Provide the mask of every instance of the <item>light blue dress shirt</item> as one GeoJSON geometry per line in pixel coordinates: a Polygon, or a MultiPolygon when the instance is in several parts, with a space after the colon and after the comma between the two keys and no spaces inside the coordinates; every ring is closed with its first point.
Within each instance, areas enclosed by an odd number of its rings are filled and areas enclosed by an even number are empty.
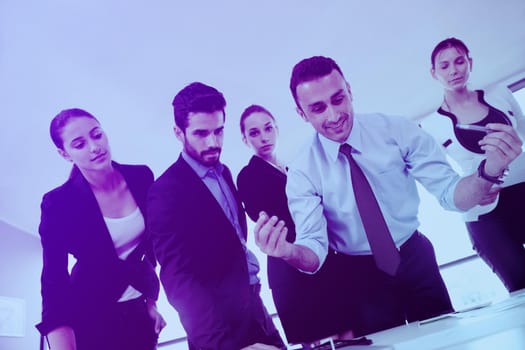
{"type": "MultiPolygon", "coordinates": [[[[347,140],[352,148],[352,155],[367,177],[373,190],[395,243],[398,248],[415,232],[419,225],[418,217],[419,197],[416,185],[416,180],[438,199],[440,203],[445,209],[459,211],[454,202],[454,192],[460,177],[450,166],[440,148],[431,136],[422,130],[413,122],[405,118],[373,114],[360,115],[355,114],[352,130],[347,140]]],[[[318,256],[321,266],[327,255],[329,246],[336,251],[351,255],[366,255],[372,253],[356,205],[352,187],[348,161],[339,151],[340,144],[315,133],[309,143],[289,166],[286,190],[290,210],[296,226],[297,237],[295,243],[309,248],[318,256]]]]}
{"type": "Polygon", "coordinates": [[[260,281],[257,275],[260,269],[258,261],[255,255],[247,247],[238,217],[237,202],[230,188],[224,178],[222,174],[224,166],[220,163],[213,167],[205,166],[195,160],[184,151],[180,154],[201,179],[213,195],[223,210],[226,216],[234,227],[246,254],[248,269],[250,284],[258,284],[260,281]]]}

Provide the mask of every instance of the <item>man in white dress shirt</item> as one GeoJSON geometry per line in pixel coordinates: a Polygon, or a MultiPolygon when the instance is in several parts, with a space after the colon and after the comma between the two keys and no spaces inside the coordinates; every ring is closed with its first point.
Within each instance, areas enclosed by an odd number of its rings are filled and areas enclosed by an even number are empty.
{"type": "Polygon", "coordinates": [[[413,321],[424,319],[452,311],[452,305],[438,268],[432,245],[428,239],[418,231],[419,222],[417,217],[419,202],[416,180],[436,197],[445,209],[459,211],[467,210],[489,196],[489,189],[503,174],[508,165],[521,151],[521,141],[512,128],[501,124],[489,124],[493,131],[479,143],[487,156],[476,173],[463,178],[453,171],[433,138],[408,119],[377,114],[354,114],[350,87],[338,65],[331,58],[316,56],[301,61],[293,69],[290,86],[300,116],[312,125],[316,132],[297,159],[290,164],[286,189],[291,213],[296,226],[297,238],[294,243],[287,242],[285,225],[275,217],[270,218],[262,212],[255,230],[257,244],[267,254],[281,258],[305,273],[315,273],[324,262],[328,254],[334,254],[341,281],[334,288],[334,297],[351,301],[345,310],[333,310],[354,315],[348,326],[355,335],[367,334],[413,321]],[[398,260],[392,272],[387,273],[376,264],[354,193],[348,157],[352,157],[361,169],[370,184],[389,232],[389,237],[398,260]],[[347,143],[352,156],[345,156],[340,150],[340,145],[347,143]]]}

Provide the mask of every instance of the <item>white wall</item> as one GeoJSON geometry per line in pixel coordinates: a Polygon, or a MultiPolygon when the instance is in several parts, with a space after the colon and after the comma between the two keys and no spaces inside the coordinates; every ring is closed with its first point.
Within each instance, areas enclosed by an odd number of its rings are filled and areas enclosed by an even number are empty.
{"type": "MultiPolygon", "coordinates": [[[[0,308],[0,333],[3,333],[1,324],[6,320],[10,323],[4,327],[18,329],[12,323],[22,322],[22,334],[14,336],[0,336],[0,350],[19,350],[38,349],[39,343],[39,334],[34,325],[40,322],[41,303],[40,294],[40,274],[42,266],[41,250],[39,238],[33,235],[28,234],[0,220],[0,297],[14,298],[23,302],[22,318],[15,317],[5,309],[0,308]]],[[[5,306],[3,298],[0,304],[5,306]]]]}
{"type": "Polygon", "coordinates": [[[0,218],[36,234],[41,194],[65,180],[70,165],[57,155],[48,135],[49,121],[61,109],[79,106],[98,116],[109,135],[115,159],[126,162],[150,164],[157,176],[175,159],[180,148],[172,133],[171,101],[176,92],[189,82],[200,80],[215,86],[224,92],[228,102],[226,132],[223,159],[235,172],[248,160],[249,152],[241,142],[237,123],[242,109],[253,102],[265,105],[277,116],[282,133],[280,152],[285,160],[291,157],[310,129],[296,114],[288,86],[289,75],[294,64],[303,57],[320,54],[333,56],[342,67],[352,87],[356,111],[377,111],[415,117],[430,111],[441,99],[441,89],[429,74],[429,56],[433,46],[441,39],[453,35],[463,38],[470,46],[474,60],[473,83],[483,85],[525,70],[525,27],[522,23],[525,12],[525,2],[521,0],[492,1],[482,0],[401,0],[395,1],[379,0],[355,1],[267,0],[183,1],[101,0],[81,1],[59,0],[1,0],[0,5],[0,161],[0,218]]]}

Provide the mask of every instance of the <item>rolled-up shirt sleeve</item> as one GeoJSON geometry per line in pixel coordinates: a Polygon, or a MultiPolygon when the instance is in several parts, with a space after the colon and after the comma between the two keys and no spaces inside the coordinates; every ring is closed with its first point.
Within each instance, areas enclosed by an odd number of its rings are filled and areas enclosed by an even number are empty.
{"type": "MultiPolygon", "coordinates": [[[[286,189],[288,200],[289,209],[296,227],[296,237],[295,244],[305,246],[314,252],[317,256],[319,260],[319,265],[314,273],[317,272],[324,262],[328,252],[328,247],[327,222],[323,213],[322,198],[321,194],[316,189],[311,180],[306,174],[297,169],[290,168],[287,178],[286,189]]],[[[313,273],[307,271],[302,271],[306,273],[313,273]]]]}
{"type": "Polygon", "coordinates": [[[440,204],[444,209],[454,211],[463,211],[456,206],[454,198],[456,187],[461,179],[460,175],[455,172],[447,160],[444,152],[430,134],[420,128],[414,123],[406,123],[405,127],[401,129],[401,133],[400,143],[409,172],[431,193],[437,198],[440,204]]]}

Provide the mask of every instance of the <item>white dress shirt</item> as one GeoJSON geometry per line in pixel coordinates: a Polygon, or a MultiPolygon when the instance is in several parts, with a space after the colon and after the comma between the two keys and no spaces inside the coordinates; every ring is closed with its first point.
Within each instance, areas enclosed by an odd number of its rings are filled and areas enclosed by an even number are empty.
{"type": "MultiPolygon", "coordinates": [[[[418,216],[419,198],[415,180],[419,181],[426,189],[436,197],[445,209],[459,211],[454,202],[454,192],[460,177],[447,162],[441,149],[431,136],[419,128],[417,124],[405,118],[373,114],[361,115],[355,114],[352,130],[347,140],[352,148],[352,155],[367,176],[397,247],[403,244],[419,226],[418,216]]],[[[340,144],[315,133],[311,141],[289,167],[286,190],[290,210],[296,226],[297,238],[295,243],[308,247],[317,255],[322,266],[330,247],[335,250],[349,255],[365,255],[371,252],[355,201],[350,176],[348,161],[339,151],[340,144]]]]}

